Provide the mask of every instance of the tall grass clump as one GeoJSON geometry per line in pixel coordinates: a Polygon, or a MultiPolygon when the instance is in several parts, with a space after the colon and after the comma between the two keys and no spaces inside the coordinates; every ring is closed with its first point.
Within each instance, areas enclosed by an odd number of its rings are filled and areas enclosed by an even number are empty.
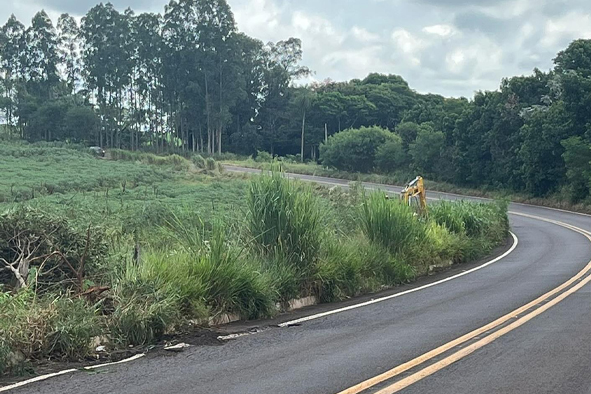
{"type": "Polygon", "coordinates": [[[410,281],[414,276],[413,267],[404,263],[394,256],[385,248],[371,242],[363,236],[339,238],[330,238],[325,244],[316,276],[318,280],[318,294],[322,302],[329,302],[379,290],[384,286],[389,286],[410,281]]]}
{"type": "Polygon", "coordinates": [[[202,237],[202,230],[191,231],[178,222],[168,227],[166,231],[178,231],[177,242],[173,248],[147,250],[138,263],[126,265],[116,280],[115,296],[116,308],[111,319],[112,331],[117,341],[123,344],[144,344],[160,339],[165,333],[174,331],[192,319],[201,319],[223,313],[235,313],[246,319],[251,319],[271,316],[274,312],[278,294],[270,277],[261,270],[261,266],[249,259],[242,248],[228,242],[222,225],[215,228],[209,241],[202,237]]]}
{"type": "Polygon", "coordinates": [[[91,342],[93,337],[100,334],[102,329],[96,309],[89,305],[83,299],[71,299],[64,296],[46,296],[40,297],[28,290],[14,294],[0,293],[0,353],[0,358],[4,360],[4,366],[0,365],[0,369],[7,369],[16,366],[8,364],[10,359],[17,359],[38,360],[50,357],[68,360],[78,360],[87,356],[91,351],[91,342]]]}
{"type": "Polygon", "coordinates": [[[463,201],[453,202],[442,201],[430,207],[430,217],[432,221],[445,228],[459,238],[459,242],[463,242],[462,255],[462,260],[468,260],[479,257],[489,252],[507,237],[509,229],[509,225],[507,213],[508,205],[507,201],[496,201],[492,203],[480,203],[463,201]]]}
{"type": "Polygon", "coordinates": [[[247,225],[248,231],[258,249],[265,255],[283,255],[290,263],[294,264],[298,272],[304,280],[310,278],[314,271],[319,254],[324,233],[323,225],[323,215],[317,199],[310,187],[285,178],[281,173],[275,171],[268,175],[263,175],[253,180],[250,185],[247,196],[247,225]]]}
{"type": "Polygon", "coordinates": [[[388,199],[384,192],[374,192],[365,198],[361,206],[360,213],[360,221],[363,232],[370,241],[382,246],[394,254],[400,253],[406,251],[412,246],[423,243],[427,236],[425,224],[417,218],[411,207],[396,199],[392,200],[388,199]]]}

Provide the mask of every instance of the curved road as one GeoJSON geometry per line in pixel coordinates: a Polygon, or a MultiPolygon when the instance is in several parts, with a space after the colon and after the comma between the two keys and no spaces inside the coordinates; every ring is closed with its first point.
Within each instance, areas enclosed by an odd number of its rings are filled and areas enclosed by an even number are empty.
{"type": "MultiPolygon", "coordinates": [[[[96,394],[115,393],[140,394],[188,393],[251,394],[273,393],[314,394],[347,393],[523,393],[591,393],[591,288],[587,265],[591,259],[591,241],[583,231],[591,231],[591,216],[525,205],[511,204],[511,228],[520,241],[514,251],[501,260],[462,277],[396,298],[310,320],[296,326],[269,329],[230,341],[222,346],[192,347],[182,353],[166,357],[148,357],[129,363],[105,368],[96,373],[73,373],[13,390],[14,393],[96,394]]],[[[323,183],[347,185],[347,181],[298,175],[301,179],[323,183]]],[[[430,192],[429,197],[455,199],[459,196],[430,192]]],[[[366,184],[396,192],[399,188],[366,184]]],[[[228,166],[229,171],[245,171],[228,166]]]]}

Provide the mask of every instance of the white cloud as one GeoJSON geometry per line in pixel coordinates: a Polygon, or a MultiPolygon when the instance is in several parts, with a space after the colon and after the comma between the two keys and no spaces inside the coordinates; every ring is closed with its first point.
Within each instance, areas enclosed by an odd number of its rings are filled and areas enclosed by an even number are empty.
{"type": "Polygon", "coordinates": [[[570,37],[575,36],[579,38],[591,38],[591,14],[574,13],[574,12],[555,19],[550,19],[546,21],[544,36],[540,43],[546,46],[553,46],[560,42],[564,36],[570,37]]]}
{"type": "Polygon", "coordinates": [[[380,36],[377,34],[372,33],[365,29],[357,26],[353,26],[351,30],[351,33],[354,38],[359,41],[364,43],[375,42],[380,40],[380,36]]]}
{"type": "MultiPolygon", "coordinates": [[[[586,0],[376,0],[369,1],[339,0],[338,7],[328,0],[228,0],[235,15],[239,30],[266,42],[284,40],[290,37],[302,38],[304,58],[303,63],[316,72],[315,78],[341,80],[364,77],[371,72],[395,73],[404,77],[414,89],[423,92],[470,96],[474,90],[497,88],[502,77],[528,73],[535,67],[548,70],[552,65],[552,58],[572,40],[578,38],[591,38],[591,11],[586,0]]],[[[13,12],[24,23],[28,25],[34,13],[44,8],[56,22],[59,12],[69,12],[79,16],[101,0],[1,0],[0,19],[6,20],[13,12]]],[[[111,0],[120,11],[129,5],[137,12],[147,11],[162,12],[169,0],[111,0]]]]}
{"type": "Polygon", "coordinates": [[[447,37],[457,33],[456,28],[450,25],[440,24],[437,25],[427,26],[422,29],[423,32],[443,37],[447,37]]]}

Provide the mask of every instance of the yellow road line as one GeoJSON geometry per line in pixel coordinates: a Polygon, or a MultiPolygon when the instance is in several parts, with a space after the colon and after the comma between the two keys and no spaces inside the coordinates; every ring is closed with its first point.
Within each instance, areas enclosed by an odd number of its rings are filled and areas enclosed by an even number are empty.
{"type": "Polygon", "coordinates": [[[542,306],[536,309],[530,313],[520,318],[514,322],[457,352],[427,367],[422,370],[399,381],[375,393],[378,394],[393,394],[446,367],[456,362],[517,328],[546,311],[580,289],[591,281],[590,275],[579,283],[542,306]]]}
{"type": "MultiPolygon", "coordinates": [[[[401,365],[340,392],[337,394],[356,394],[385,381],[424,363],[445,352],[503,324],[558,293],[571,285],[591,270],[591,261],[573,277],[566,282],[529,303],[509,313],[486,325],[443,345],[401,365]]],[[[430,367],[416,373],[387,388],[390,389],[395,385],[405,381],[410,382],[405,387],[460,359],[453,360],[447,364],[439,364],[451,357],[471,348],[477,343],[482,343],[483,339],[445,359],[432,365],[439,365],[439,369],[434,370],[426,375],[422,376],[423,371],[428,371],[430,367]],[[414,377],[415,380],[405,380],[414,377]]],[[[531,215],[514,212],[509,213],[555,224],[570,229],[583,235],[591,242],[590,232],[568,224],[531,215]]],[[[513,327],[508,332],[548,309],[547,305],[555,305],[555,303],[549,303],[531,312],[510,325],[496,332],[502,332],[509,327],[513,327]],[[531,315],[528,319],[523,321],[520,325],[513,326],[518,322],[531,315]],[[537,310],[543,310],[535,315],[534,314],[537,310]]],[[[570,294],[572,293],[566,292],[555,299],[561,300],[565,298],[564,294],[570,294]]],[[[397,388],[396,391],[380,391],[380,394],[388,392],[396,392],[402,388],[397,388]]],[[[587,284],[591,277],[590,277],[585,280],[587,284]]],[[[489,343],[499,337],[494,337],[489,343]]],[[[492,334],[484,339],[494,336],[492,334]]],[[[486,343],[480,345],[483,347],[486,343]]],[[[476,347],[470,353],[477,349],[476,347]]]]}

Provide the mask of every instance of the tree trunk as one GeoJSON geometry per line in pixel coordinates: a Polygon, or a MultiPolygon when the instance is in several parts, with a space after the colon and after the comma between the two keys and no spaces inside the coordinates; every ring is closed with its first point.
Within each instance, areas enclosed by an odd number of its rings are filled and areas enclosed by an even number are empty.
{"type": "Polygon", "coordinates": [[[206,106],[207,128],[207,134],[208,146],[207,153],[212,155],[213,149],[211,127],[210,105],[209,100],[209,95],[208,84],[207,73],[204,73],[205,83],[205,96],[206,106]]]}
{"type": "Polygon", "coordinates": [[[301,157],[301,161],[303,164],[304,160],[304,147],[305,141],[304,143],[305,131],[305,126],[306,112],[304,109],[302,120],[301,139],[301,153],[300,151],[301,157]]]}

